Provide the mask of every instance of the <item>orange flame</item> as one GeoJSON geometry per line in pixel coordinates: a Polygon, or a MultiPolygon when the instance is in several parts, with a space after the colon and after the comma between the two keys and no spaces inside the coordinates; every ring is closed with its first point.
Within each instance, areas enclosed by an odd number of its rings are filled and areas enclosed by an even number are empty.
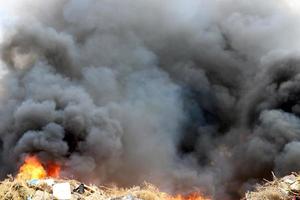
{"type": "MultiPolygon", "coordinates": [[[[24,161],[24,164],[20,167],[19,172],[16,178],[28,180],[33,179],[42,179],[50,177],[57,178],[59,178],[60,174],[61,167],[57,163],[53,163],[53,162],[49,163],[44,167],[42,163],[39,160],[37,156],[33,155],[34,156],[27,156],[24,161]]],[[[172,196],[168,196],[164,199],[169,200],[212,200],[212,199],[198,192],[194,192],[187,195],[178,194],[178,195],[172,196]]]]}
{"type": "Polygon", "coordinates": [[[180,195],[173,196],[167,199],[170,200],[211,200],[211,198],[205,197],[203,194],[196,192],[192,193],[191,193],[187,195],[183,195],[179,194],[180,195]]]}
{"type": "Polygon", "coordinates": [[[49,163],[49,165],[47,167],[47,175],[48,177],[59,178],[61,169],[60,165],[59,165],[56,163],[49,163]]]}
{"type": "Polygon", "coordinates": [[[39,160],[37,156],[27,156],[25,159],[24,164],[20,167],[19,172],[17,176],[17,178],[26,179],[26,180],[33,179],[43,179],[49,177],[58,178],[60,173],[60,167],[59,165],[55,163],[51,163],[45,168],[39,160]]]}

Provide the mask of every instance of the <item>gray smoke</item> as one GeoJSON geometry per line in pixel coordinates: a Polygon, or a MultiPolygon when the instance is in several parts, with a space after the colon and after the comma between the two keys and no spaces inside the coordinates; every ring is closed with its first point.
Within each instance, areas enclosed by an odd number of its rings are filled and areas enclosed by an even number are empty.
{"type": "Polygon", "coordinates": [[[300,169],[300,68],[299,37],[300,32],[299,3],[295,0],[262,1],[258,0],[142,0],[54,0],[50,1],[28,0],[12,0],[0,2],[0,66],[1,70],[0,87],[0,174],[2,178],[11,173],[15,173],[27,154],[36,154],[45,162],[59,162],[63,167],[63,175],[98,184],[117,184],[121,186],[129,186],[147,181],[156,184],[163,190],[171,192],[188,192],[196,188],[208,193],[216,199],[237,199],[255,183],[272,177],[271,171],[280,176],[300,169]]]}

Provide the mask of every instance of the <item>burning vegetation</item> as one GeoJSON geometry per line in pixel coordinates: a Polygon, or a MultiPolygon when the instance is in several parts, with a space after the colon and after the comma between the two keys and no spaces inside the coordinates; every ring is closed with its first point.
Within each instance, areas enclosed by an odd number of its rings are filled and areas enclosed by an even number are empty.
{"type": "Polygon", "coordinates": [[[60,167],[58,164],[54,163],[49,163],[49,164],[45,166],[44,167],[40,161],[39,161],[37,156],[27,156],[24,161],[24,163],[20,168],[18,175],[17,173],[17,178],[19,179],[23,179],[27,180],[32,179],[43,179],[49,177],[55,178],[59,178],[60,171],[60,167]]]}
{"type": "Polygon", "coordinates": [[[26,199],[39,200],[55,199],[74,200],[103,200],[107,199],[112,200],[112,199],[119,200],[211,200],[211,199],[198,192],[194,192],[189,194],[179,194],[173,196],[160,191],[154,186],[149,184],[145,184],[141,187],[135,187],[126,189],[114,187],[98,187],[94,185],[86,185],[75,180],[67,179],[60,176],[61,167],[57,164],[51,163],[51,162],[46,165],[42,164],[38,157],[33,155],[25,158],[24,162],[20,167],[19,171],[15,178],[10,176],[0,183],[0,200],[22,200],[26,199]],[[65,187],[60,190],[55,189],[63,186],[62,184],[65,187]]]}
{"type": "Polygon", "coordinates": [[[280,177],[300,170],[300,0],[90,0],[0,0],[0,177],[3,181],[9,173],[18,175],[3,182],[2,199],[17,199],[10,193],[22,190],[22,198],[32,197],[38,190],[52,196],[60,187],[69,188],[71,194],[86,198],[95,195],[102,197],[123,197],[130,193],[135,198],[147,199],[196,200],[207,199],[201,192],[214,199],[235,200],[242,198],[252,184],[261,183],[263,179],[272,180],[271,171],[280,177]],[[129,189],[105,189],[81,184],[109,185],[114,183],[121,187],[130,188],[145,181],[155,185],[129,189]],[[24,165],[18,166],[26,154],[24,165]],[[164,194],[155,187],[174,195],[164,194]],[[200,193],[188,193],[199,188],[200,193]],[[65,179],[70,177],[81,182],[65,179]]]}

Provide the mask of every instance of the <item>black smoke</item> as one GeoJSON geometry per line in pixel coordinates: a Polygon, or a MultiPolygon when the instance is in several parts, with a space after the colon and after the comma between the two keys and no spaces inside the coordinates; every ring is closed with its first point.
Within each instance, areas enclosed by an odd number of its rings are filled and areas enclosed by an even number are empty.
{"type": "Polygon", "coordinates": [[[294,0],[267,1],[227,0],[143,0],[54,0],[49,2],[34,0],[14,0],[0,3],[0,66],[1,70],[0,87],[0,174],[2,178],[11,173],[15,173],[26,154],[35,154],[45,161],[54,161],[63,165],[63,175],[98,184],[114,183],[125,187],[149,181],[170,192],[188,192],[198,187],[218,199],[239,199],[253,184],[272,177],[272,170],[278,177],[300,169],[300,67],[299,46],[300,22],[298,13],[300,5],[294,0]]]}

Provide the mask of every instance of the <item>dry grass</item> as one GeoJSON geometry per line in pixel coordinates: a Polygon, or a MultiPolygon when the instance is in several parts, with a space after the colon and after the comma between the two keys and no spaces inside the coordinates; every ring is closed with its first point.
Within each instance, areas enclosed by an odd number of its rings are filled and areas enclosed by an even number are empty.
{"type": "Polygon", "coordinates": [[[254,192],[251,192],[247,193],[246,198],[248,200],[280,200],[293,199],[291,198],[290,198],[279,189],[275,186],[267,186],[269,187],[264,187],[254,192]]]}
{"type": "MultiPolygon", "coordinates": [[[[147,200],[166,200],[169,196],[165,193],[160,192],[159,190],[152,185],[145,183],[143,187],[135,187],[128,189],[113,187],[109,188],[103,187],[100,188],[96,186],[86,186],[84,194],[72,193],[72,199],[93,200],[116,199],[129,195],[140,199],[147,200]]],[[[45,199],[51,199],[52,190],[49,186],[45,184],[33,185],[29,186],[26,181],[10,177],[0,183],[0,200],[22,200],[30,198],[34,199],[35,195],[39,193],[44,194],[45,199]]],[[[72,190],[77,187],[80,183],[74,180],[64,180],[55,180],[55,182],[69,182],[72,190]]]]}
{"type": "Polygon", "coordinates": [[[36,190],[33,189],[28,187],[25,181],[15,180],[11,177],[9,177],[9,178],[0,183],[0,199],[3,200],[20,200],[27,199],[28,196],[33,196],[36,190]]]}
{"type": "Polygon", "coordinates": [[[135,187],[128,189],[114,187],[112,188],[106,188],[105,192],[108,196],[113,197],[123,196],[127,195],[131,195],[140,199],[147,200],[164,200],[168,199],[169,196],[165,193],[161,192],[154,186],[150,184],[145,183],[143,187],[135,187]]]}
{"type": "MultiPolygon", "coordinates": [[[[290,188],[290,184],[286,183],[285,178],[279,179],[274,176],[274,180],[272,181],[268,181],[263,185],[258,185],[255,190],[256,191],[249,192],[247,193],[245,198],[243,199],[250,200],[289,200],[293,199],[294,196],[300,196],[300,191],[295,191],[290,188]]],[[[294,175],[296,179],[294,180],[299,181],[300,179],[300,175],[298,174],[294,173],[291,175],[294,175]]]]}

